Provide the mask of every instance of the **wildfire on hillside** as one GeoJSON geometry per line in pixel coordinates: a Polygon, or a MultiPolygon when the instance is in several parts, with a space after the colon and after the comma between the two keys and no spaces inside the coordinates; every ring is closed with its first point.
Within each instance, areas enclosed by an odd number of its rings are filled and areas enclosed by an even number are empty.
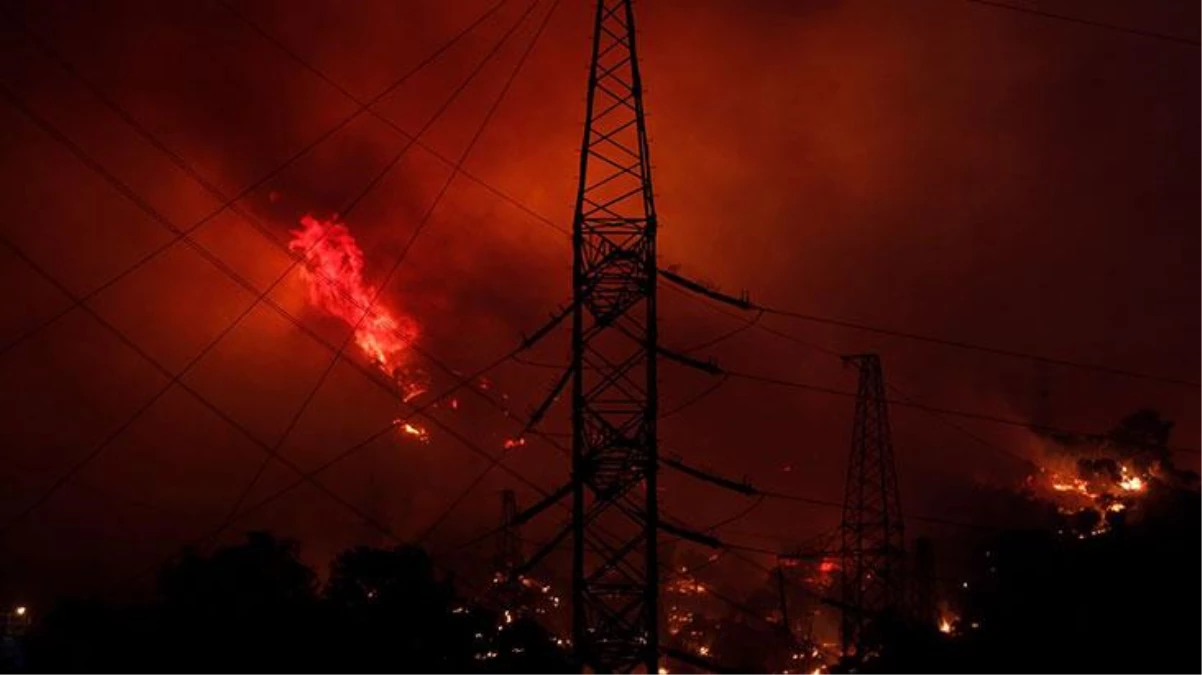
{"type": "MultiPolygon", "coordinates": [[[[778,564],[793,571],[794,576],[812,590],[823,592],[828,592],[833,589],[837,580],[841,566],[841,562],[835,551],[817,555],[805,553],[805,551],[778,557],[778,564]]],[[[822,548],[833,548],[833,541],[825,541],[822,548]]]]}
{"type": "MultiPolygon", "coordinates": [[[[325,220],[306,214],[300,220],[300,227],[291,231],[292,238],[287,247],[302,257],[305,263],[302,273],[308,286],[310,302],[314,307],[341,321],[353,330],[353,342],[374,367],[394,383],[403,401],[408,402],[426,391],[427,376],[412,363],[412,347],[420,332],[414,319],[384,305],[379,299],[379,290],[364,281],[364,254],[348,228],[336,219],[325,220]]],[[[429,434],[423,427],[399,419],[394,422],[400,434],[421,443],[429,443],[429,434]]]]}
{"type": "Polygon", "coordinates": [[[379,290],[364,281],[364,254],[346,225],[335,219],[325,220],[306,214],[300,220],[300,227],[291,231],[292,239],[287,246],[302,257],[305,263],[303,273],[308,286],[310,301],[314,307],[342,321],[353,329],[353,342],[376,368],[396,384],[406,402],[426,391],[423,377],[411,366],[411,349],[419,334],[416,320],[380,303],[379,290]]]}
{"type": "Polygon", "coordinates": [[[1103,534],[1111,528],[1111,521],[1138,507],[1156,473],[1154,466],[1141,470],[1109,458],[1094,459],[1082,458],[1065,470],[1043,469],[1039,475],[1032,474],[1027,480],[1028,487],[1038,496],[1054,503],[1061,514],[1068,516],[1085,525],[1077,534],[1081,538],[1103,534]]]}
{"type": "Polygon", "coordinates": [[[1142,411],[1126,418],[1117,429],[1102,437],[1040,436],[1038,446],[1040,453],[1039,470],[1026,478],[1026,489],[1035,496],[1055,504],[1060,513],[1072,519],[1072,531],[1079,539],[1102,534],[1112,529],[1114,521],[1138,511],[1151,486],[1174,472],[1166,447],[1171,425],[1148,411],[1142,411]]]}

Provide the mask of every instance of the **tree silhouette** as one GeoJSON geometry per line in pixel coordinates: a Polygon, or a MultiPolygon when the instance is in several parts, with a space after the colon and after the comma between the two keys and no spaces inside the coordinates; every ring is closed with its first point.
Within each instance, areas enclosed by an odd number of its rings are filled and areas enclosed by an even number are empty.
{"type": "Polygon", "coordinates": [[[300,560],[297,543],[260,532],[249,534],[244,542],[206,555],[189,549],[160,572],[154,603],[121,607],[97,601],[67,603],[51,613],[30,638],[30,666],[38,671],[219,672],[564,672],[571,665],[549,635],[532,620],[499,621],[497,614],[456,597],[451,580],[440,577],[425,550],[411,546],[383,549],[355,547],[334,558],[329,579],[320,590],[316,574],[300,560]]]}

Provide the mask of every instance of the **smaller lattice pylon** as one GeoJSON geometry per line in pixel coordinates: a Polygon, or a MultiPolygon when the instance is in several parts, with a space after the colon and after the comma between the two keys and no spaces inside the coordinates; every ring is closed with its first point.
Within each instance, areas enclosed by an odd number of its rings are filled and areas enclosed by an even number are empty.
{"type": "Polygon", "coordinates": [[[884,376],[879,356],[875,354],[844,356],[844,361],[858,369],[859,375],[850,455],[841,526],[842,620],[842,638],[844,654],[860,660],[878,646],[876,638],[867,634],[865,629],[878,618],[899,615],[905,607],[904,532],[897,477],[893,453],[884,376]]]}
{"type": "Polygon", "coordinates": [[[506,489],[501,492],[501,522],[494,562],[497,574],[507,574],[522,566],[524,560],[519,526],[515,523],[518,513],[515,492],[511,489],[506,489]]]}
{"type": "Polygon", "coordinates": [[[934,541],[928,537],[918,537],[914,542],[914,564],[912,574],[913,579],[911,605],[914,619],[921,625],[934,627],[938,624],[939,616],[936,594],[934,541]]]}

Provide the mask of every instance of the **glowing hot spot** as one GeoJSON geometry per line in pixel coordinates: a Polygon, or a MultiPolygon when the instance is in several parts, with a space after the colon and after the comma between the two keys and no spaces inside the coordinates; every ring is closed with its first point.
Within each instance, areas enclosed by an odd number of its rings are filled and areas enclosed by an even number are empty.
{"type": "Polygon", "coordinates": [[[413,438],[419,442],[424,443],[429,442],[429,434],[425,428],[406,422],[402,422],[399,420],[394,420],[394,424],[398,425],[400,432],[403,434],[413,438]]]}

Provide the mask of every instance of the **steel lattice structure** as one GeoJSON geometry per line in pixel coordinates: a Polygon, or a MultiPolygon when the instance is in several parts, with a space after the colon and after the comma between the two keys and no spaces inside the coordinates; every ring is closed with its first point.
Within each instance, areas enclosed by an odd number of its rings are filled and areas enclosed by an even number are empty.
{"type": "Polygon", "coordinates": [[[658,650],[657,609],[658,586],[656,534],[659,523],[656,495],[657,429],[656,223],[640,77],[635,46],[634,16],[630,0],[597,0],[579,183],[573,227],[573,279],[574,299],[572,340],[573,514],[573,637],[578,665],[599,672],[627,672],[640,667],[656,673],[658,650]]]}
{"type": "Polygon", "coordinates": [[[521,566],[524,561],[519,526],[516,522],[518,514],[515,492],[511,489],[506,489],[501,492],[501,525],[497,541],[497,548],[494,565],[497,571],[506,574],[521,566]]]}
{"type": "Polygon", "coordinates": [[[841,531],[842,581],[843,606],[842,637],[844,653],[862,659],[873,646],[873,639],[865,634],[865,627],[872,619],[900,611],[904,603],[904,534],[899,492],[893,454],[884,380],[880,359],[875,353],[843,357],[844,361],[858,367],[859,375],[851,452],[844,498],[841,531]]]}

